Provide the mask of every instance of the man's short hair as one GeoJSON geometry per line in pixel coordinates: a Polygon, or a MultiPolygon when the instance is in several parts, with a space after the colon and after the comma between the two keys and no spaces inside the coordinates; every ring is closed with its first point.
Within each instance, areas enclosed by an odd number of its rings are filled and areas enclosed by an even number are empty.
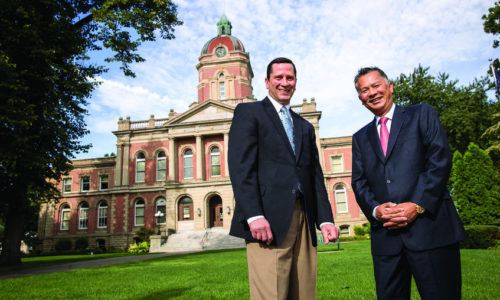
{"type": "Polygon", "coordinates": [[[373,67],[364,67],[359,69],[354,79],[354,82],[356,90],[359,91],[357,86],[359,78],[369,73],[374,71],[377,72],[389,83],[389,80],[385,72],[379,68],[375,66],[371,66],[373,67]]]}
{"type": "Polygon", "coordinates": [[[294,73],[296,77],[297,75],[297,73],[296,68],[292,60],[289,59],[284,57],[279,57],[274,59],[268,64],[267,69],[267,79],[269,79],[272,71],[272,65],[274,64],[278,64],[287,63],[292,65],[293,67],[294,73]]]}

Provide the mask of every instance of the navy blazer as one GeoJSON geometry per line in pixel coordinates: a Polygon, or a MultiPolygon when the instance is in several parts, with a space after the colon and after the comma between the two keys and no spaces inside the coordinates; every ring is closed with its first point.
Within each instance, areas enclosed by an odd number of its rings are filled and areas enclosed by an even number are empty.
{"type": "Polygon", "coordinates": [[[377,255],[393,255],[399,253],[403,246],[411,250],[418,251],[431,249],[456,243],[465,238],[464,229],[446,186],[448,181],[451,168],[451,155],[446,135],[435,110],[426,103],[408,107],[395,107],[390,133],[386,157],[384,157],[380,144],[375,121],[371,122],[354,134],[352,148],[353,157],[352,174],[352,185],[358,204],[371,223],[371,232],[372,254],[377,255]],[[382,223],[373,218],[372,213],[376,206],[389,201],[394,203],[413,202],[425,208],[426,212],[404,229],[390,230],[384,228],[382,223]]]}
{"type": "Polygon", "coordinates": [[[262,214],[269,221],[273,235],[273,245],[280,245],[287,233],[289,228],[299,187],[304,197],[304,207],[312,239],[313,246],[317,244],[315,227],[324,222],[333,222],[333,217],[324,182],[316,145],[316,139],[313,126],[299,115],[291,111],[294,129],[295,156],[279,116],[271,101],[267,97],[262,101],[238,104],[235,110],[229,136],[228,161],[231,181],[235,198],[235,209],[230,230],[230,234],[244,239],[248,241],[255,241],[252,236],[246,219],[262,214]]]}

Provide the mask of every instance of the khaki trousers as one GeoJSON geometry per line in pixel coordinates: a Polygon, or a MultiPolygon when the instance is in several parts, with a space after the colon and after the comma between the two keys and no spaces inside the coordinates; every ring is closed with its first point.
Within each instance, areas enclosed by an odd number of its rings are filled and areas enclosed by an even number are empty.
{"type": "Polygon", "coordinates": [[[301,200],[297,199],[290,227],[284,242],[278,246],[268,246],[264,244],[252,242],[247,244],[247,256],[249,275],[250,299],[254,300],[287,299],[316,299],[317,255],[316,249],[312,245],[311,239],[304,212],[302,208],[301,200]]]}

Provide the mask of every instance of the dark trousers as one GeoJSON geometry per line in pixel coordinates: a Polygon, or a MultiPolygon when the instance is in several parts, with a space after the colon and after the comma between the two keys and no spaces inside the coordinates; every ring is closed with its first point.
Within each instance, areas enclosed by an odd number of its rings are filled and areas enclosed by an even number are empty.
{"type": "Polygon", "coordinates": [[[373,256],[375,278],[376,282],[377,298],[380,300],[410,299],[411,289],[411,279],[413,274],[420,295],[423,300],[443,299],[450,300],[461,299],[461,274],[460,253],[458,243],[453,245],[424,251],[412,251],[404,248],[400,254],[392,256],[373,256]]]}

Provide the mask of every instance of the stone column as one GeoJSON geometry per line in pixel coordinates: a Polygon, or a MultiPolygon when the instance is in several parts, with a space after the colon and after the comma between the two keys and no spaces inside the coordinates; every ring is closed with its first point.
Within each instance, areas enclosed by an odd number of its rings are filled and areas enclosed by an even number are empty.
{"type": "Polygon", "coordinates": [[[229,176],[228,158],[228,143],[229,137],[228,132],[225,132],[224,135],[224,151],[223,149],[224,157],[224,174],[225,176],[229,176]]]}
{"type": "Polygon", "coordinates": [[[202,136],[197,134],[196,139],[196,177],[194,177],[198,180],[203,180],[205,172],[204,167],[204,151],[202,136]]]}
{"type": "Polygon", "coordinates": [[[177,151],[176,147],[175,138],[171,137],[170,139],[169,137],[169,149],[168,170],[168,180],[173,181],[177,181],[177,172],[176,168],[177,164],[177,151]]]}

